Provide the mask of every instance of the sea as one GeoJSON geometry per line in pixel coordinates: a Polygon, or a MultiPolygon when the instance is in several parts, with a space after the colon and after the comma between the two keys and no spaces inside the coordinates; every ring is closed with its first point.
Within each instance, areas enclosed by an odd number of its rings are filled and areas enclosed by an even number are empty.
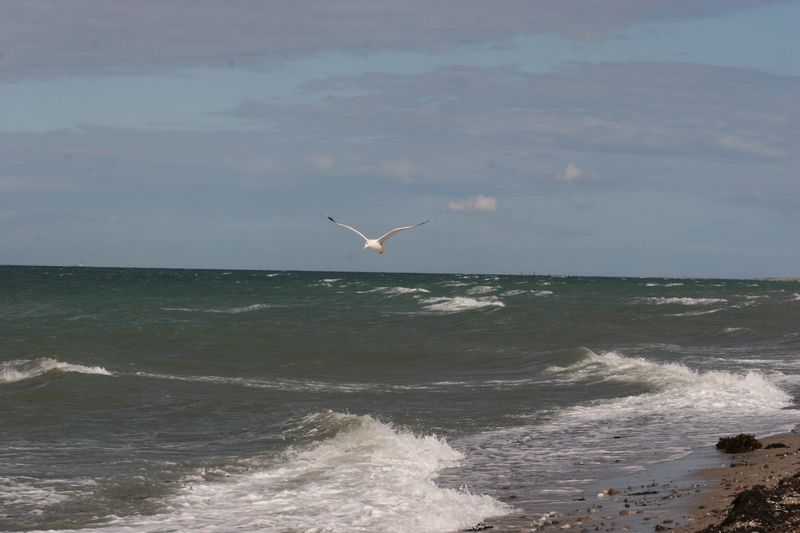
{"type": "Polygon", "coordinates": [[[483,523],[504,531],[534,526],[541,513],[597,498],[597,488],[693,456],[712,457],[718,437],[745,432],[761,435],[792,430],[800,419],[800,283],[796,280],[681,279],[435,274],[0,266],[0,531],[222,532],[458,532],[483,523]]]}

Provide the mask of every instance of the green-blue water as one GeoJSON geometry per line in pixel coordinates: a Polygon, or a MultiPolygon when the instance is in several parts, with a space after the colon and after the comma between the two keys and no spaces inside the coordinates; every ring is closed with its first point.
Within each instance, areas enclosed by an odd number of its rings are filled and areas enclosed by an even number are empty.
{"type": "Polygon", "coordinates": [[[686,455],[729,431],[770,432],[794,427],[800,378],[800,283],[791,281],[637,279],[32,267],[0,267],[0,530],[105,529],[116,531],[387,531],[455,531],[489,518],[502,525],[582,496],[591,484],[686,455]]]}

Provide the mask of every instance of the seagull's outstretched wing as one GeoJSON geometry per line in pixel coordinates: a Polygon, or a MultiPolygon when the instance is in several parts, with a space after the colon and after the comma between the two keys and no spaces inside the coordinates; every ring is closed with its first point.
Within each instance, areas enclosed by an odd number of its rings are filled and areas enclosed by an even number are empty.
{"type": "Polygon", "coordinates": [[[329,215],[327,218],[332,222],[336,224],[346,228],[356,233],[360,236],[366,241],[368,241],[368,238],[366,236],[356,229],[348,225],[338,222],[331,217],[329,215]]]}
{"type": "Polygon", "coordinates": [[[380,244],[382,244],[387,240],[395,235],[400,232],[414,228],[427,223],[432,220],[427,220],[425,221],[411,226],[399,227],[391,230],[382,236],[378,239],[377,239],[380,244]]]}

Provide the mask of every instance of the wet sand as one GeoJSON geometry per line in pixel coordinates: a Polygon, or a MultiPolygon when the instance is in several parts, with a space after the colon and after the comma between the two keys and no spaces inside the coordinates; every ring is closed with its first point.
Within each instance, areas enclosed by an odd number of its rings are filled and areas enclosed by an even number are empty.
{"type": "MultiPolygon", "coordinates": [[[[775,488],[781,480],[800,472],[800,434],[789,433],[758,439],[765,447],[750,453],[725,455],[729,459],[728,464],[720,467],[701,471],[697,473],[698,478],[703,479],[704,489],[697,500],[698,506],[687,525],[674,530],[683,533],[697,532],[712,525],[721,523],[725,518],[736,495],[757,485],[762,485],[768,489],[775,488]],[[789,447],[766,449],[768,445],[781,442],[789,447]]],[[[747,528],[751,530],[759,528],[747,528]]]]}
{"type": "Polygon", "coordinates": [[[582,498],[577,498],[570,503],[539,514],[523,516],[496,525],[489,531],[502,532],[553,532],[557,531],[598,532],[630,532],[673,531],[681,533],[695,533],[724,520],[736,495],[757,485],[773,488],[782,480],[800,472],[800,435],[792,432],[758,439],[765,447],[750,453],[726,454],[711,447],[696,452],[684,459],[655,465],[647,470],[588,488],[582,498]],[[766,449],[769,444],[783,442],[788,448],[766,449]],[[717,462],[717,467],[707,468],[717,462]]]}

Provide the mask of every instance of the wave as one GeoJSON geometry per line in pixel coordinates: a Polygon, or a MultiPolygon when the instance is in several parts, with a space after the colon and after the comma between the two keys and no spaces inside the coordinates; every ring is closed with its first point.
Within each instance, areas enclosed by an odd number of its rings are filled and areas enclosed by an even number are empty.
{"type": "Polygon", "coordinates": [[[793,293],[793,294],[791,298],[792,301],[800,301],[800,293],[793,293]]]}
{"type": "Polygon", "coordinates": [[[666,316],[679,317],[685,317],[700,316],[704,315],[713,314],[723,310],[722,308],[716,308],[708,310],[700,311],[690,311],[681,313],[677,313],[669,314],[666,316]]]}
{"type": "Polygon", "coordinates": [[[546,290],[538,290],[516,289],[512,289],[502,293],[501,296],[507,297],[514,296],[518,296],[524,294],[530,294],[539,297],[552,295],[554,291],[546,290]]]}
{"type": "Polygon", "coordinates": [[[443,469],[457,466],[464,457],[443,440],[431,435],[417,435],[380,422],[370,417],[328,412],[308,416],[287,432],[287,437],[299,438],[299,443],[285,452],[278,462],[254,458],[247,473],[234,472],[215,482],[201,472],[184,480],[186,486],[164,502],[174,512],[151,516],[139,516],[117,519],[108,525],[116,531],[212,530],[225,531],[325,531],[330,532],[373,531],[396,532],[416,531],[429,533],[455,531],[473,526],[486,517],[507,514],[511,508],[491,497],[437,486],[435,480],[443,469]]]}
{"type": "Polygon", "coordinates": [[[161,307],[160,309],[164,311],[183,312],[197,312],[219,314],[237,314],[253,312],[273,307],[272,305],[264,303],[254,304],[245,306],[230,308],[217,308],[203,309],[179,307],[161,307]]]}
{"type": "Polygon", "coordinates": [[[742,331],[746,331],[750,329],[749,328],[743,327],[727,327],[722,330],[723,333],[729,334],[738,332],[742,331]]]}
{"type": "Polygon", "coordinates": [[[267,379],[232,377],[214,376],[203,376],[189,375],[185,376],[145,372],[140,371],[133,374],[139,377],[165,380],[239,386],[244,387],[287,391],[308,392],[328,392],[355,393],[373,390],[386,391],[397,389],[405,389],[405,387],[367,383],[333,383],[309,380],[275,379],[267,379]]]}
{"type": "Polygon", "coordinates": [[[388,393],[398,392],[417,391],[449,392],[457,388],[482,389],[510,389],[531,384],[540,381],[537,377],[515,379],[495,380],[442,381],[407,384],[396,384],[365,382],[347,382],[339,383],[311,380],[252,378],[213,376],[183,375],[174,375],[139,371],[131,374],[142,378],[245,387],[252,388],[296,392],[355,394],[367,392],[388,393]]]}
{"type": "MultiPolygon", "coordinates": [[[[793,398],[778,386],[781,377],[757,372],[696,371],[680,363],[661,363],[611,352],[598,355],[586,348],[582,357],[564,366],[552,366],[546,369],[543,376],[551,386],[590,387],[619,395],[530,414],[530,424],[494,430],[464,437],[459,444],[471,449],[466,471],[480,471],[483,477],[494,472],[492,465],[502,465],[502,472],[522,470],[547,472],[551,480],[567,480],[556,488],[581,490],[591,479],[612,479],[646,469],[648,465],[687,456],[694,448],[712,445],[718,437],[744,428],[753,433],[772,433],[791,429],[796,423],[798,411],[790,408],[793,398]]],[[[531,497],[546,502],[558,502],[562,499],[544,491],[555,488],[551,482],[531,485],[531,497]]]]}
{"type": "Polygon", "coordinates": [[[589,351],[583,360],[567,367],[549,367],[546,371],[559,381],[568,382],[593,381],[614,381],[644,385],[653,388],[653,392],[622,398],[590,407],[593,416],[601,416],[604,412],[610,416],[617,416],[624,411],[633,416],[649,412],[677,412],[681,410],[706,411],[725,409],[744,412],[769,411],[785,408],[791,405],[791,396],[773,383],[762,372],[750,371],[743,374],[724,371],[697,371],[679,363],[659,363],[636,357],[626,357],[615,352],[609,352],[599,355],[589,351]]]}
{"type": "Polygon", "coordinates": [[[87,374],[97,374],[110,376],[113,374],[104,368],[96,366],[92,367],[76,364],[65,363],[51,358],[38,358],[31,360],[17,360],[0,363],[0,383],[11,383],[33,378],[51,372],[60,372],[64,373],[71,372],[87,374]]]}
{"type": "Polygon", "coordinates": [[[247,313],[261,310],[266,309],[271,307],[271,305],[262,303],[260,304],[253,304],[245,306],[240,307],[217,309],[210,309],[206,311],[210,313],[225,314],[236,314],[247,313]]]}
{"type": "Polygon", "coordinates": [[[503,297],[515,296],[529,293],[530,291],[523,289],[513,289],[503,292],[502,295],[503,297]]]}
{"type": "Polygon", "coordinates": [[[422,288],[413,288],[397,286],[398,287],[377,287],[369,290],[363,291],[357,291],[362,294],[369,293],[376,293],[390,295],[401,295],[405,294],[426,293],[430,293],[430,291],[426,289],[422,288]]]}
{"type": "Polygon", "coordinates": [[[722,303],[726,303],[728,299],[716,298],[702,298],[680,297],[646,297],[642,298],[634,298],[634,302],[639,303],[645,303],[657,305],[669,305],[673,304],[686,305],[708,305],[722,303]]]}
{"type": "Polygon", "coordinates": [[[448,390],[455,386],[464,386],[473,387],[480,386],[480,383],[451,381],[441,382],[407,384],[409,385],[364,382],[364,383],[347,382],[339,383],[311,380],[251,378],[215,376],[181,375],[174,375],[139,371],[132,375],[145,378],[198,383],[203,383],[295,392],[336,393],[389,392],[420,390],[448,390]]]}
{"type": "Polygon", "coordinates": [[[499,289],[499,286],[483,285],[477,285],[470,288],[465,292],[470,295],[481,295],[491,293],[499,289]]]}
{"type": "Polygon", "coordinates": [[[451,313],[460,312],[488,307],[505,307],[505,304],[499,299],[495,297],[477,298],[462,297],[441,297],[429,298],[421,301],[425,304],[424,308],[429,311],[451,313]]]}

